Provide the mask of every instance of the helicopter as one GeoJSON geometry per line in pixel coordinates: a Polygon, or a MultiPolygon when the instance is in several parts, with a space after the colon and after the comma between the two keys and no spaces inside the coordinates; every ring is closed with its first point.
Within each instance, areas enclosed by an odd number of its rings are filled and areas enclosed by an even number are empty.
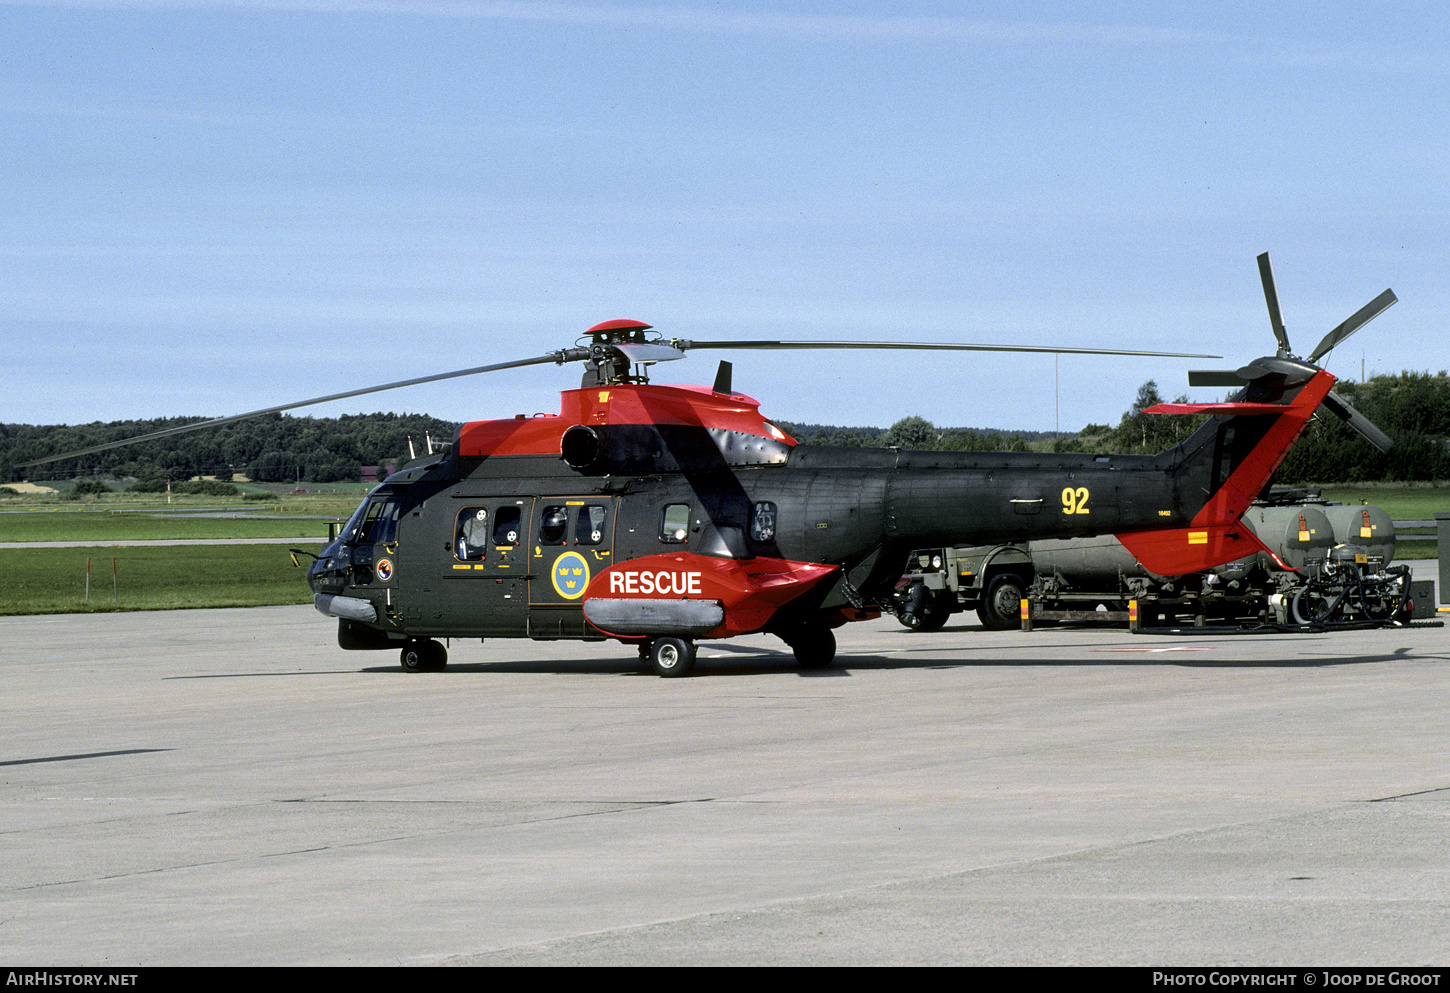
{"type": "Polygon", "coordinates": [[[1100,349],[901,342],[703,341],[664,338],[641,320],[615,319],[591,326],[574,346],[519,360],[417,378],[193,424],[28,463],[38,464],[292,408],[453,377],[545,364],[584,363],[580,387],[560,392],[559,413],[467,422],[443,449],[413,460],[375,487],[321,552],[291,551],[311,559],[306,573],[317,610],[338,622],[338,643],[344,650],[397,650],[404,671],[441,671],[452,639],[614,640],[637,646],[641,660],[659,676],[681,677],[694,669],[698,641],[765,632],[781,638],[803,669],[825,668],[836,658],[835,628],[899,609],[892,597],[908,553],[920,547],[1114,534],[1150,569],[1164,574],[1201,570],[1267,549],[1241,519],[1321,404],[1382,446],[1390,440],[1330,390],[1336,379],[1313,362],[1396,300],[1389,290],[1328,334],[1306,361],[1291,355],[1265,254],[1259,260],[1279,351],[1234,371],[1190,373],[1190,384],[1241,386],[1229,402],[1158,404],[1151,413],[1207,413],[1211,418],[1182,443],[1155,456],[834,448],[800,443],[761,413],[758,400],[733,389],[731,363],[722,361],[712,386],[670,386],[649,382],[648,369],[700,349],[880,349],[983,350],[1212,358],[1216,356],[1100,349]]]}

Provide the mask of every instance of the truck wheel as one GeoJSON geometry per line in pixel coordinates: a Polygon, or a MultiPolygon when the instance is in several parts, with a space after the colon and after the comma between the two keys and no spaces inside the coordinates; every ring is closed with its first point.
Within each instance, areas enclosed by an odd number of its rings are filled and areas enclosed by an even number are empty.
{"type": "Polygon", "coordinates": [[[1005,630],[1018,626],[1021,621],[1020,602],[1023,598],[1025,584],[1020,576],[1010,573],[1002,573],[993,577],[988,583],[982,600],[977,609],[979,619],[986,628],[994,630],[1005,630]]]}

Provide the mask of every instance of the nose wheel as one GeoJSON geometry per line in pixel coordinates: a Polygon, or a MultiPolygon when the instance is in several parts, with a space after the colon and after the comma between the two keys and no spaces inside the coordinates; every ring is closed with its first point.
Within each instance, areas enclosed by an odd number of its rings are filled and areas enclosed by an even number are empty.
{"type": "Polygon", "coordinates": [[[403,670],[410,672],[441,671],[447,664],[447,652],[444,646],[435,640],[428,639],[410,642],[401,649],[400,660],[403,670]]]}

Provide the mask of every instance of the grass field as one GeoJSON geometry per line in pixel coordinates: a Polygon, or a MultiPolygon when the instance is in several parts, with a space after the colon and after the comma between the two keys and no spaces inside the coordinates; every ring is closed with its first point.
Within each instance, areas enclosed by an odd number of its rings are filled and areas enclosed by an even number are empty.
{"type": "Polygon", "coordinates": [[[0,549],[0,565],[6,580],[0,600],[0,615],[175,609],[312,603],[304,571],[292,565],[285,546],[270,544],[230,546],[144,546],[0,549]],[[90,598],[86,601],[86,566],[90,560],[90,598]],[[115,585],[111,571],[115,560],[115,585]]]}
{"type": "Polygon", "coordinates": [[[112,491],[102,495],[88,495],[78,498],[69,498],[63,493],[40,494],[34,493],[0,494],[0,510],[40,511],[93,510],[184,512],[190,510],[223,506],[243,508],[250,512],[280,512],[284,514],[350,515],[370,487],[359,485],[335,488],[325,492],[298,493],[268,489],[252,484],[244,493],[228,496],[176,494],[169,501],[165,494],[112,491]]]}
{"type": "MultiPolygon", "coordinates": [[[[311,603],[303,572],[292,565],[284,545],[263,544],[0,549],[0,563],[7,581],[0,596],[0,615],[311,603]],[[91,596],[85,600],[86,558],[91,559],[91,596]],[[116,559],[117,596],[112,587],[111,560],[116,559]]],[[[326,537],[326,521],[316,517],[346,518],[356,506],[356,494],[342,495],[280,495],[277,505],[237,507],[254,517],[206,517],[184,511],[218,507],[224,500],[197,498],[170,504],[117,494],[79,503],[9,497],[0,502],[0,542],[185,540],[204,541],[221,538],[298,537],[298,547],[316,550],[326,537]]],[[[1450,511],[1450,487],[1375,486],[1323,489],[1324,499],[1344,503],[1370,503],[1384,508],[1394,520],[1433,520],[1436,511],[1450,511]]],[[[1397,560],[1436,557],[1433,528],[1426,533],[1403,532],[1397,544],[1397,560]]]]}
{"type": "Polygon", "coordinates": [[[222,538],[261,538],[310,536],[321,542],[327,532],[327,521],[278,515],[250,517],[206,517],[195,515],[167,516],[147,512],[83,511],[43,511],[6,513],[0,509],[0,542],[174,540],[206,540],[222,538]]]}
{"type": "Polygon", "coordinates": [[[353,492],[322,494],[269,494],[266,502],[244,501],[237,497],[193,496],[176,497],[168,504],[165,495],[114,493],[77,500],[29,495],[0,497],[0,542],[38,541],[197,540],[310,536],[320,542],[327,533],[327,521],[345,521],[357,507],[359,497],[353,492]]]}
{"type": "Polygon", "coordinates": [[[1392,520],[1434,520],[1436,512],[1450,512],[1450,485],[1442,486],[1412,485],[1394,486],[1379,484],[1374,486],[1321,488],[1322,499],[1347,504],[1369,503],[1383,508],[1392,520]]]}

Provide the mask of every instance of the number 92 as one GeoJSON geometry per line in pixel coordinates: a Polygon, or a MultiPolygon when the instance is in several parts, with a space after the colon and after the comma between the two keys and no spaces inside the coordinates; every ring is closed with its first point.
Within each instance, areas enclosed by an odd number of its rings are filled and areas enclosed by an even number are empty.
{"type": "Polygon", "coordinates": [[[1089,514],[1089,490],[1085,487],[1067,487],[1062,490],[1061,497],[1063,508],[1063,513],[1068,515],[1089,514]]]}

